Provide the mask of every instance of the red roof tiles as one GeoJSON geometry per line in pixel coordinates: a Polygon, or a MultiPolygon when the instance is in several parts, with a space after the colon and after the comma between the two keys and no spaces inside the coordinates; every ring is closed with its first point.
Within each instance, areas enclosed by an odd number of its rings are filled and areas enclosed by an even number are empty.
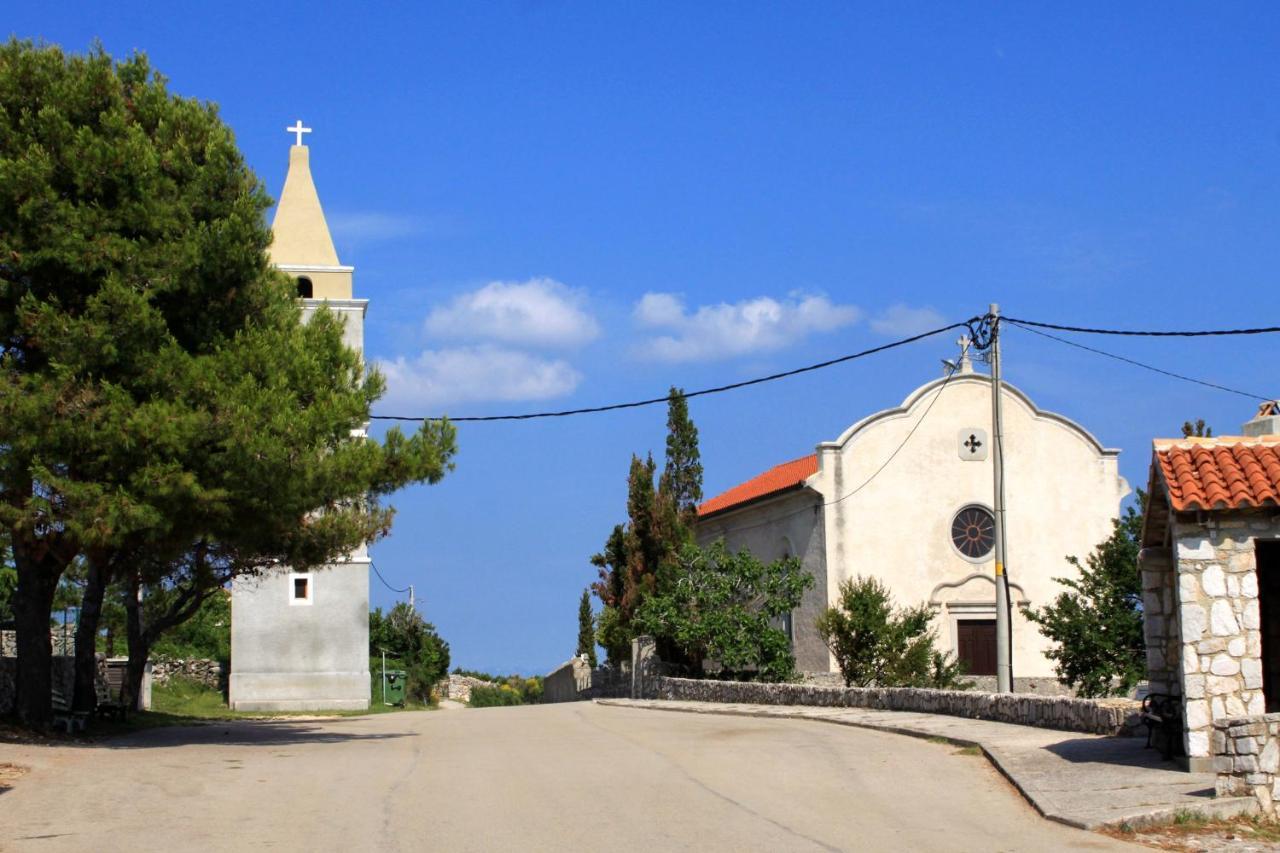
{"type": "Polygon", "coordinates": [[[1222,509],[1280,505],[1280,436],[1192,438],[1178,440],[1156,440],[1154,444],[1155,459],[1167,488],[1171,507],[1176,511],[1222,509]]]}
{"type": "Polygon", "coordinates": [[[808,478],[818,471],[818,457],[814,454],[798,459],[783,463],[702,503],[698,508],[698,516],[707,516],[754,500],[799,486],[808,478]]]}

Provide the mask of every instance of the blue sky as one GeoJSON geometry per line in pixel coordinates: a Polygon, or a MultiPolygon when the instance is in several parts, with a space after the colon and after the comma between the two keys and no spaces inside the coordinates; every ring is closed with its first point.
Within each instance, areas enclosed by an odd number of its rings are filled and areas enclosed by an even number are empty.
{"type": "MultiPolygon", "coordinates": [[[[1074,4],[1062,10],[970,4],[606,4],[584,3],[386,4],[374,12],[352,3],[115,4],[10,3],[4,19],[9,32],[84,51],[96,37],[115,56],[144,49],[179,93],[217,102],[267,189],[278,194],[287,161],[288,123],[307,123],[314,173],[342,261],[356,265],[356,295],[370,298],[366,350],[395,380],[380,413],[465,415],[590,405],[726,383],[874,346],[928,325],[972,316],[997,300],[1010,315],[1084,325],[1173,328],[1274,324],[1280,321],[1280,64],[1280,13],[1271,4],[1074,4]]],[[[451,643],[456,665],[543,673],[574,652],[577,596],[595,574],[587,560],[623,515],[629,454],[662,451],[666,413],[657,408],[542,422],[461,425],[456,471],[441,484],[399,494],[396,530],[372,552],[393,585],[415,584],[421,609],[451,643]]],[[[954,349],[949,336],[796,379],[694,401],[710,495],[811,447],[932,378],[954,349]]],[[[1122,448],[1122,473],[1144,485],[1152,436],[1174,434],[1187,417],[1205,417],[1219,433],[1236,433],[1254,406],[1246,399],[1177,382],[1012,330],[1005,339],[1006,375],[1043,406],[1083,421],[1105,444],[1122,448]]],[[[1201,341],[1090,340],[1086,343],[1259,394],[1280,394],[1276,339],[1201,341]]],[[[374,604],[396,600],[374,580],[374,604]]]]}

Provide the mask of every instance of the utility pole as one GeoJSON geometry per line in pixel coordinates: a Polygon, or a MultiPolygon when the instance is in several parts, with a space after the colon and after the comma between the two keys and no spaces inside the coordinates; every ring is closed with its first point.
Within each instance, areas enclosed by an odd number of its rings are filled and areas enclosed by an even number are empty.
{"type": "Polygon", "coordinates": [[[1005,573],[1005,506],[1001,367],[999,332],[999,305],[993,302],[989,309],[992,319],[991,343],[992,413],[994,490],[994,534],[996,615],[997,692],[1008,693],[1013,691],[1011,652],[1011,620],[1007,579],[1005,573]]]}
{"type": "Polygon", "coordinates": [[[414,587],[411,583],[408,588],[409,594],[409,598],[408,602],[411,609],[415,608],[414,607],[414,587]]]}

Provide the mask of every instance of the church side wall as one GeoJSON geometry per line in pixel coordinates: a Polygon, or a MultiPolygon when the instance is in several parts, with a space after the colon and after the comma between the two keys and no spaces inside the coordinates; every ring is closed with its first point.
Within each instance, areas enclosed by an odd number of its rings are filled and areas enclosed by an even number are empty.
{"type": "MultiPolygon", "coordinates": [[[[931,603],[939,613],[933,625],[945,649],[957,650],[958,619],[994,619],[994,558],[969,561],[953,546],[950,527],[957,511],[970,504],[992,507],[993,483],[992,458],[971,462],[960,457],[960,434],[974,428],[991,431],[991,382],[985,375],[955,376],[921,422],[922,414],[939,391],[926,391],[907,412],[889,412],[845,434],[840,443],[823,444],[819,450],[820,470],[814,486],[830,500],[850,496],[827,510],[828,596],[836,596],[839,581],[859,575],[875,575],[888,585],[900,606],[931,603]]],[[[1054,578],[1074,576],[1068,554],[1084,559],[1108,535],[1128,485],[1119,477],[1116,455],[1103,453],[1075,427],[1035,412],[1019,395],[1006,391],[1004,407],[1009,574],[1016,602],[1041,607],[1064,589],[1054,578]]],[[[1053,665],[1044,655],[1048,643],[1035,626],[1014,610],[1014,674],[1018,677],[1053,677],[1053,665]]]]}
{"type": "Polygon", "coordinates": [[[817,496],[810,491],[797,491],[701,521],[698,527],[698,544],[705,546],[722,537],[731,551],[748,548],[754,556],[767,563],[788,555],[800,558],[803,569],[815,579],[814,585],[805,592],[801,604],[792,614],[793,647],[797,668],[803,672],[828,672],[831,668],[830,655],[815,627],[816,620],[827,605],[827,571],[820,502],[817,496]]]}

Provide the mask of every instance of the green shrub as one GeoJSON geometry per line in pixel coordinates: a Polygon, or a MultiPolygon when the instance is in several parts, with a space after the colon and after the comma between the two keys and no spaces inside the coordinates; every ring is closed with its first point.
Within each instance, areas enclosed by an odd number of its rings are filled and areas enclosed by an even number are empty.
{"type": "Polygon", "coordinates": [[[490,687],[484,686],[473,687],[471,691],[470,706],[476,707],[512,706],[525,704],[520,692],[506,683],[490,687]]]}
{"type": "Polygon", "coordinates": [[[934,635],[929,627],[933,612],[927,604],[898,610],[887,588],[875,578],[859,576],[840,582],[837,606],[828,608],[818,619],[817,628],[840,667],[846,686],[919,687],[962,689],[960,666],[951,655],[936,648],[934,635]]]}

